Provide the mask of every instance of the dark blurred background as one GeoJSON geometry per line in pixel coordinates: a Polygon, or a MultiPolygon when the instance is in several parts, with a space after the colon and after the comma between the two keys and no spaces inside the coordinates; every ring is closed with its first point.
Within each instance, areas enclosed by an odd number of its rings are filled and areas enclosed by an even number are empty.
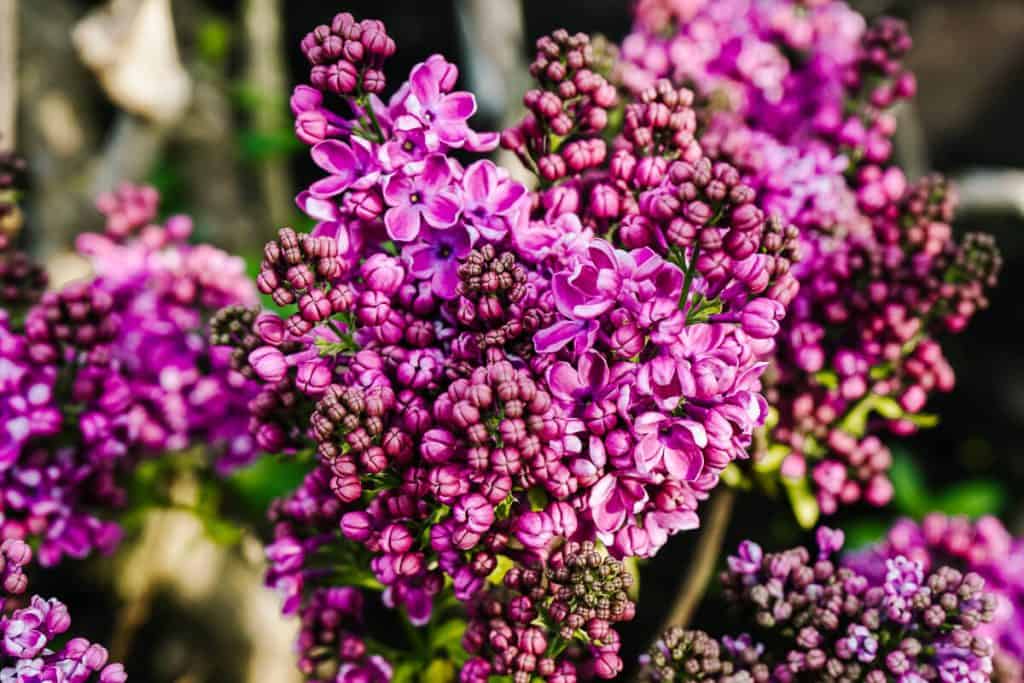
{"type": "MultiPolygon", "coordinates": [[[[292,85],[305,80],[307,68],[297,47],[304,33],[342,10],[385,20],[400,49],[387,66],[390,85],[399,83],[413,65],[435,51],[476,68],[463,72],[464,86],[479,93],[481,127],[498,126],[515,110],[531,39],[558,27],[601,33],[617,41],[629,31],[628,0],[392,0],[333,2],[318,0],[116,0],[110,4],[79,0],[20,0],[19,145],[35,169],[35,191],[29,206],[34,247],[48,257],[58,280],[72,277],[80,266],[66,253],[75,234],[98,223],[90,198],[122,179],[148,180],[164,191],[168,210],[186,210],[196,216],[200,237],[252,257],[278,225],[301,224],[290,197],[318,174],[291,131],[287,101],[292,85]],[[132,65],[153,58],[164,76],[149,97],[132,97],[132,65]],[[148,34],[167,37],[159,5],[173,17],[172,54],[148,34]],[[175,102],[173,84],[186,83],[191,96],[175,102]],[[140,4],[153,13],[147,26],[136,22],[140,4]]],[[[1023,0],[868,0],[852,3],[870,16],[885,12],[909,19],[916,46],[909,58],[921,88],[914,105],[903,111],[897,145],[901,161],[913,176],[930,167],[960,180],[964,203],[957,229],[994,232],[1006,258],[1000,286],[966,333],[943,343],[959,377],[955,392],[934,399],[929,409],[942,417],[938,426],[906,440],[895,440],[897,499],[884,513],[853,509],[837,520],[856,544],[876,539],[895,515],[918,515],[931,507],[964,514],[998,513],[1017,533],[1024,531],[1024,456],[1018,441],[1024,422],[1024,307],[1018,301],[1024,290],[1024,141],[1019,130],[1024,114],[1024,12],[1023,0]]],[[[209,521],[160,511],[141,516],[132,527],[132,542],[117,559],[69,566],[47,579],[66,597],[84,633],[114,643],[136,682],[292,681],[288,627],[276,617],[275,598],[259,591],[259,549],[254,532],[236,533],[209,521]]],[[[624,635],[630,656],[646,643],[693,552],[693,539],[684,536],[674,540],[656,562],[644,567],[639,619],[624,635]]],[[[785,502],[742,496],[726,547],[749,535],[774,548],[801,538],[785,502]]],[[[240,521],[258,519],[259,502],[288,483],[272,468],[236,480],[222,507],[240,521]]],[[[177,494],[205,502],[201,481],[177,494]]],[[[699,618],[713,628],[716,611],[712,598],[699,618]]]]}

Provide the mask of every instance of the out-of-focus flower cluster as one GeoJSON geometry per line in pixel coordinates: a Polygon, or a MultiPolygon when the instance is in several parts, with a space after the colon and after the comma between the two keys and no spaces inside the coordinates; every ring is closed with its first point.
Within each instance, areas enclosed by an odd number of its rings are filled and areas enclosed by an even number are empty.
{"type": "Polygon", "coordinates": [[[711,159],[734,164],[742,180],[763,196],[763,206],[799,228],[802,261],[793,271],[801,286],[782,327],[767,398],[774,409],[769,440],[755,454],[754,474],[769,479],[780,476],[803,524],[812,525],[819,515],[860,500],[881,506],[891,499],[890,454],[881,438],[887,432],[906,434],[935,420],[923,412],[931,392],[951,390],[955,375],[942,353],[940,334],[961,332],[975,312],[987,305],[986,289],[993,285],[1001,262],[990,236],[974,234],[953,238],[956,191],[941,177],[930,176],[911,183],[892,161],[893,104],[915,94],[915,78],[901,63],[912,44],[904,24],[891,18],[870,24],[841,0],[703,1],[645,0],[636,5],[637,27],[623,42],[618,74],[628,88],[639,93],[664,76],[695,86],[698,97],[713,103],[700,123],[707,128],[701,143],[711,159]]]}
{"type": "Polygon", "coordinates": [[[188,244],[193,222],[187,215],[172,215],[162,223],[156,222],[160,196],[154,188],[126,185],[100,197],[96,203],[106,219],[105,232],[82,234],[77,241],[78,251],[91,260],[96,286],[110,295],[122,329],[110,352],[129,382],[138,413],[136,428],[141,444],[153,453],[183,449],[194,443],[208,444],[222,471],[251,461],[259,452],[248,430],[248,402],[256,387],[231,367],[229,350],[209,344],[207,327],[213,313],[227,306],[253,306],[258,294],[246,274],[243,260],[208,244],[188,244]]]}
{"type": "Polygon", "coordinates": [[[27,165],[24,159],[15,153],[3,151],[0,155],[0,252],[7,251],[12,245],[22,227],[23,221],[23,215],[19,205],[19,200],[27,185],[27,165]]]}
{"type": "Polygon", "coordinates": [[[254,453],[246,427],[245,379],[230,369],[226,354],[212,350],[206,341],[204,315],[225,304],[255,300],[240,261],[203,244],[194,247],[183,244],[192,224],[186,217],[170,218],[164,226],[155,224],[158,195],[149,188],[126,187],[98,201],[109,222],[105,235],[83,235],[79,249],[93,260],[96,276],[44,294],[45,279],[41,268],[19,251],[0,254],[4,276],[13,276],[2,291],[0,329],[0,537],[29,540],[38,544],[37,558],[42,565],[53,565],[66,556],[83,557],[94,550],[109,551],[120,541],[120,527],[105,514],[126,502],[121,480],[141,458],[199,443],[224,444],[225,458],[245,461],[254,453]]]}
{"type": "Polygon", "coordinates": [[[44,681],[58,683],[123,683],[128,679],[122,664],[108,663],[108,652],[104,647],[79,637],[64,640],[72,622],[66,606],[56,599],[49,599],[34,595],[27,601],[23,599],[28,583],[24,570],[31,560],[32,550],[23,540],[9,538],[0,543],[0,580],[2,584],[2,597],[0,601],[0,679],[7,683],[38,683],[44,681]]]}
{"type": "Polygon", "coordinates": [[[652,648],[644,660],[646,678],[657,681],[726,681],[733,682],[847,681],[915,683],[934,681],[985,683],[991,680],[993,645],[985,630],[997,611],[997,598],[986,590],[986,581],[978,574],[944,566],[925,569],[921,562],[895,553],[876,572],[864,573],[839,565],[834,555],[843,546],[843,534],[823,527],[818,529],[818,550],[816,558],[803,546],[778,553],[766,553],[756,544],[747,540],[728,561],[728,569],[722,576],[725,600],[735,609],[737,623],[751,626],[751,633],[714,639],[704,633],[671,629],[652,648]]]}
{"type": "Polygon", "coordinates": [[[898,521],[889,531],[884,541],[874,547],[853,554],[844,560],[846,564],[869,577],[878,577],[885,573],[888,562],[899,555],[918,563],[927,571],[939,565],[951,566],[963,572],[973,572],[985,579],[987,591],[995,596],[997,603],[994,619],[980,630],[995,642],[993,681],[1012,683],[1024,679],[1024,541],[1011,535],[999,520],[993,517],[983,517],[975,521],[962,517],[951,517],[936,512],[928,515],[919,523],[906,519],[898,521]]]}

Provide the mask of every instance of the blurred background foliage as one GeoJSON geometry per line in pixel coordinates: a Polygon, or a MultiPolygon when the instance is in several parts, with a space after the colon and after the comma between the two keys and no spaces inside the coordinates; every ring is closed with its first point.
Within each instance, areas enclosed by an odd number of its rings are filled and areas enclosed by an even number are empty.
{"type": "MultiPolygon", "coordinates": [[[[290,201],[296,190],[317,177],[317,171],[292,133],[287,103],[292,84],[303,81],[307,70],[297,46],[306,31],[341,10],[384,19],[400,47],[388,66],[389,83],[398,84],[416,62],[437,51],[475,68],[463,71],[464,85],[480,94],[480,127],[496,127],[514,111],[522,85],[528,40],[560,26],[620,38],[629,30],[628,0],[408,0],[325,2],[321,0],[170,0],[179,67],[192,86],[185,107],[172,116],[125,110],[97,70],[87,68],[69,38],[83,16],[112,7],[115,15],[145,1],[21,0],[19,19],[19,145],[36,173],[28,207],[33,247],[48,258],[59,282],[82,272],[65,254],[75,235],[98,224],[91,197],[120,180],[147,180],[162,190],[167,211],[187,211],[197,218],[196,237],[242,253],[255,273],[263,241],[281,225],[308,226],[290,201]],[[494,48],[498,44],[513,46],[507,55],[494,48]]],[[[914,174],[930,167],[965,181],[966,200],[958,229],[983,229],[996,235],[1007,265],[989,310],[977,317],[968,333],[948,341],[948,355],[959,376],[957,388],[928,407],[942,418],[935,428],[893,443],[895,502],[885,511],[854,509],[827,521],[845,527],[852,546],[874,542],[897,516],[921,517],[929,509],[973,516],[998,513],[1016,533],[1024,532],[1024,459],[1018,439],[1024,425],[1024,307],[1019,302],[1024,290],[1024,141],[1018,130],[1024,111],[1024,7],[1020,0],[865,0],[853,3],[867,14],[893,13],[910,20],[915,41],[911,62],[921,90],[913,108],[903,112],[898,144],[902,164],[914,174]],[[977,194],[978,179],[986,176],[1000,182],[977,194]]],[[[191,452],[148,463],[137,472],[127,524],[130,541],[114,558],[66,565],[41,579],[40,592],[59,589],[86,635],[108,642],[136,681],[188,683],[297,680],[290,655],[292,626],[277,616],[276,597],[261,589],[261,539],[271,533],[264,513],[271,500],[294,487],[307,468],[285,457],[269,457],[222,482],[205,465],[202,452],[191,452]]],[[[625,634],[627,658],[638,651],[658,623],[692,551],[693,538],[675,538],[658,560],[643,567],[638,623],[625,634]]],[[[753,535],[769,547],[781,547],[803,538],[785,503],[742,495],[725,547],[753,535]]],[[[458,623],[433,635],[430,647],[454,647],[458,623]]],[[[719,612],[712,595],[696,618],[713,629],[719,612]]],[[[400,672],[404,678],[447,679],[451,671],[400,672]]],[[[114,47],[130,42],[131,24],[106,36],[114,47]]]]}

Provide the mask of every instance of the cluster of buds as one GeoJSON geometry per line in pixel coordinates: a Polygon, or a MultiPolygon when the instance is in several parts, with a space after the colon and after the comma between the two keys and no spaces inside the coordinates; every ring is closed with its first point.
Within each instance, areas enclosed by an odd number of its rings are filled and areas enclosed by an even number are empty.
{"type": "Polygon", "coordinates": [[[44,268],[22,251],[13,251],[8,253],[0,253],[0,306],[9,310],[13,310],[29,306],[39,300],[48,285],[48,277],[44,268]]]}
{"type": "Polygon", "coordinates": [[[231,348],[231,366],[249,379],[255,379],[256,375],[248,360],[249,355],[264,343],[255,331],[254,325],[260,312],[258,308],[241,305],[231,305],[223,308],[214,313],[210,321],[210,343],[215,346],[221,346],[231,348]]]}
{"type": "Polygon", "coordinates": [[[736,298],[735,285],[748,296],[765,295],[786,304],[795,292],[795,279],[790,273],[790,264],[799,257],[796,228],[766,214],[761,208],[757,191],[743,179],[737,167],[707,155],[696,138],[697,119],[691,90],[674,88],[668,80],[660,80],[640,94],[637,101],[627,105],[622,133],[616,138],[607,181],[591,185],[582,214],[595,231],[612,232],[617,242],[630,249],[649,247],[667,251],[674,262],[707,280],[701,296],[710,301],[725,293],[736,298]]]}
{"type": "Polygon", "coordinates": [[[484,350],[491,348],[506,348],[512,344],[521,355],[528,356],[533,349],[529,340],[536,331],[552,322],[552,308],[540,299],[537,286],[531,286],[529,274],[512,252],[500,252],[492,245],[488,244],[469,253],[458,269],[460,283],[458,287],[457,316],[461,325],[467,329],[480,331],[465,333],[465,338],[460,345],[463,349],[484,350]]]}
{"type": "Polygon", "coordinates": [[[916,83],[913,73],[903,67],[902,61],[912,44],[906,24],[898,19],[883,16],[864,32],[856,58],[847,66],[842,76],[842,84],[845,88],[845,102],[828,103],[816,115],[813,122],[816,132],[830,143],[847,153],[860,173],[867,172],[870,177],[856,179],[862,189],[861,198],[862,208],[871,209],[872,203],[867,197],[877,193],[877,184],[870,175],[883,175],[879,166],[886,163],[892,155],[892,138],[896,128],[896,121],[889,109],[900,100],[913,97],[916,91],[916,83]]]}
{"type": "Polygon", "coordinates": [[[344,95],[382,92],[385,86],[385,77],[382,69],[384,61],[396,52],[395,41],[387,34],[384,24],[377,20],[356,21],[349,12],[336,14],[330,25],[320,25],[304,37],[301,44],[302,51],[312,66],[310,78],[313,85],[321,91],[344,95]]]}
{"type": "Polygon", "coordinates": [[[810,474],[818,507],[826,514],[863,499],[873,505],[885,505],[893,494],[887,473],[892,458],[875,434],[883,430],[906,435],[928,421],[921,414],[931,393],[951,391],[956,379],[937,339],[938,333],[962,331],[976,312],[987,306],[986,292],[994,283],[1002,262],[990,235],[970,234],[957,244],[950,223],[955,207],[955,194],[943,179],[930,175],[904,190],[899,199],[871,218],[870,231],[846,236],[824,236],[811,249],[813,255],[791,317],[786,322],[778,357],[779,376],[768,394],[780,413],[772,438],[793,450],[782,463],[783,475],[798,480],[810,474]]]}
{"type": "Polygon", "coordinates": [[[362,635],[364,629],[364,596],[358,589],[351,587],[318,589],[310,601],[301,611],[301,630],[297,642],[300,653],[298,666],[301,672],[318,680],[330,681],[337,680],[363,681],[367,683],[385,683],[391,679],[392,668],[389,662],[379,655],[370,655],[362,635]]]}
{"type": "Polygon", "coordinates": [[[124,239],[152,223],[156,219],[160,200],[160,193],[153,187],[124,183],[114,190],[101,194],[96,201],[96,208],[106,218],[104,232],[110,237],[116,239],[124,239]]]}
{"type": "Polygon", "coordinates": [[[51,345],[55,358],[58,346],[67,345],[80,351],[88,351],[112,341],[120,329],[119,318],[114,310],[114,301],[109,293],[90,282],[75,282],[58,292],[46,293],[28,315],[25,322],[26,335],[33,343],[51,345]]]}
{"type": "Polygon", "coordinates": [[[332,489],[343,503],[351,503],[359,499],[362,493],[362,486],[359,474],[379,474],[388,468],[390,459],[408,462],[412,454],[412,442],[404,432],[397,428],[388,429],[385,421],[396,404],[395,394],[389,384],[380,383],[365,389],[358,386],[343,387],[339,385],[332,385],[318,402],[309,422],[318,445],[317,453],[330,463],[334,476],[331,483],[332,489]]]}
{"type": "Polygon", "coordinates": [[[336,314],[349,311],[353,303],[345,288],[330,287],[331,283],[343,274],[344,264],[338,257],[338,245],[335,240],[298,233],[289,228],[281,228],[277,239],[267,242],[256,283],[260,292],[270,296],[278,306],[297,304],[299,310],[287,319],[288,332],[298,337],[308,332],[316,325],[336,314]]]}
{"type": "Polygon", "coordinates": [[[568,542],[550,556],[544,566],[515,566],[506,573],[502,588],[496,588],[480,598],[472,607],[470,622],[463,639],[463,645],[474,657],[463,666],[460,679],[466,683],[484,683],[492,676],[509,676],[518,683],[526,683],[536,676],[551,683],[569,683],[578,679],[598,678],[611,679],[622,673],[623,663],[618,654],[620,640],[612,624],[632,620],[636,607],[627,594],[633,579],[622,563],[606,555],[591,543],[568,542]]]}
{"type": "Polygon", "coordinates": [[[701,630],[687,630],[677,626],[669,628],[641,658],[641,680],[659,683],[768,683],[773,680],[769,666],[759,660],[765,650],[763,646],[753,644],[748,635],[735,638],[725,637],[721,642],[701,630]]]}
{"type": "Polygon", "coordinates": [[[1024,561],[1024,541],[1014,537],[996,517],[985,516],[975,520],[932,512],[918,522],[907,519],[897,520],[881,543],[847,557],[846,565],[874,580],[883,580],[888,571],[888,562],[900,556],[908,557],[929,572],[935,567],[947,565],[964,572],[974,572],[985,578],[986,590],[994,595],[998,602],[995,618],[983,627],[983,632],[992,638],[995,645],[993,681],[1010,683],[1021,680],[1024,673],[1024,632],[1021,627],[1024,610],[1024,578],[1019,569],[1024,561]]]}
{"type": "Polygon", "coordinates": [[[599,71],[602,58],[586,33],[570,34],[562,28],[537,40],[535,58],[530,67],[530,72],[540,87],[527,91],[523,101],[529,113],[522,122],[502,135],[501,145],[515,153],[528,167],[536,169],[545,182],[551,183],[602,165],[607,158],[607,145],[600,135],[608,123],[608,111],[617,101],[616,89],[599,71]]]}
{"type": "Polygon", "coordinates": [[[747,540],[728,561],[729,568],[722,576],[725,600],[736,608],[739,622],[754,625],[758,639],[773,645],[758,659],[772,667],[772,681],[798,680],[808,676],[820,681],[906,681],[929,680],[988,681],[992,668],[993,646],[980,627],[994,619],[996,597],[984,591],[985,581],[976,573],[966,573],[944,566],[926,575],[920,563],[898,555],[886,562],[884,576],[872,578],[847,567],[838,567],[832,558],[843,542],[843,534],[823,527],[818,530],[818,555],[815,560],[802,546],[779,553],[764,553],[758,545],[747,540]]]}
{"type": "Polygon", "coordinates": [[[698,123],[694,104],[694,93],[686,88],[675,88],[670,81],[662,79],[652,86],[643,90],[636,99],[626,105],[621,138],[616,140],[621,143],[628,143],[628,148],[635,157],[657,157],[692,159],[700,154],[700,148],[695,139],[698,123]]]}

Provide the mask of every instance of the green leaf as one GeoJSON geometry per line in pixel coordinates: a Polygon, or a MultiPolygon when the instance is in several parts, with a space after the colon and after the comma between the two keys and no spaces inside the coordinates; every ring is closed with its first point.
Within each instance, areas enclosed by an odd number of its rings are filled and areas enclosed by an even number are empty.
{"type": "Polygon", "coordinates": [[[813,379],[820,385],[826,388],[834,390],[838,387],[838,376],[834,371],[828,370],[823,370],[813,374],[813,379]]]}
{"type": "Polygon", "coordinates": [[[906,413],[903,417],[919,428],[924,429],[929,429],[938,425],[940,421],[939,415],[928,413],[917,413],[919,414],[906,413]]]}
{"type": "Polygon", "coordinates": [[[751,483],[744,473],[736,463],[730,463],[721,473],[720,478],[722,482],[731,487],[745,490],[751,488],[751,483]]]}
{"type": "Polygon", "coordinates": [[[843,527],[846,539],[844,546],[845,551],[853,551],[873,545],[884,539],[889,527],[888,522],[884,520],[868,519],[850,520],[843,527]]]}
{"type": "Polygon", "coordinates": [[[412,661],[405,661],[396,665],[392,675],[391,683],[411,683],[417,680],[417,673],[422,663],[412,661]]]}
{"type": "Polygon", "coordinates": [[[893,462],[889,472],[889,477],[893,485],[894,491],[893,505],[902,514],[917,518],[921,517],[932,508],[932,503],[923,472],[915,461],[908,453],[896,449],[893,454],[893,462]]]}
{"type": "Polygon", "coordinates": [[[456,679],[456,670],[454,665],[450,660],[442,659],[435,659],[426,667],[421,679],[424,683],[453,683],[456,679]]]}
{"type": "Polygon", "coordinates": [[[881,415],[887,419],[892,420],[900,419],[904,413],[903,409],[897,401],[890,397],[880,397],[875,400],[875,410],[881,415]]]}
{"type": "Polygon", "coordinates": [[[964,515],[974,518],[989,514],[997,514],[1004,508],[1007,496],[1005,486],[1000,482],[992,480],[974,480],[961,483],[951,487],[934,500],[934,508],[949,515],[964,515]]]}
{"type": "Polygon", "coordinates": [[[774,472],[780,468],[783,461],[790,453],[791,449],[787,446],[783,444],[774,444],[769,447],[765,453],[755,460],[753,466],[756,471],[762,473],[774,472]]]}
{"type": "Polygon", "coordinates": [[[457,618],[453,618],[436,627],[431,631],[430,638],[430,646],[433,651],[446,651],[453,654],[462,649],[461,640],[466,628],[466,623],[463,619],[457,618]]]}
{"type": "Polygon", "coordinates": [[[507,571],[512,568],[515,564],[508,556],[502,554],[498,554],[496,567],[487,578],[489,583],[497,585],[502,582],[507,571]]]}
{"type": "Polygon", "coordinates": [[[259,459],[255,463],[232,474],[228,479],[229,485],[247,506],[255,510],[265,510],[274,499],[283,496],[296,488],[311,469],[311,465],[291,456],[281,458],[268,456],[259,459]]]}
{"type": "Polygon", "coordinates": [[[796,480],[786,478],[782,479],[795,519],[802,528],[807,529],[814,527],[820,516],[820,510],[814,496],[809,487],[808,481],[806,477],[796,480]]]}

